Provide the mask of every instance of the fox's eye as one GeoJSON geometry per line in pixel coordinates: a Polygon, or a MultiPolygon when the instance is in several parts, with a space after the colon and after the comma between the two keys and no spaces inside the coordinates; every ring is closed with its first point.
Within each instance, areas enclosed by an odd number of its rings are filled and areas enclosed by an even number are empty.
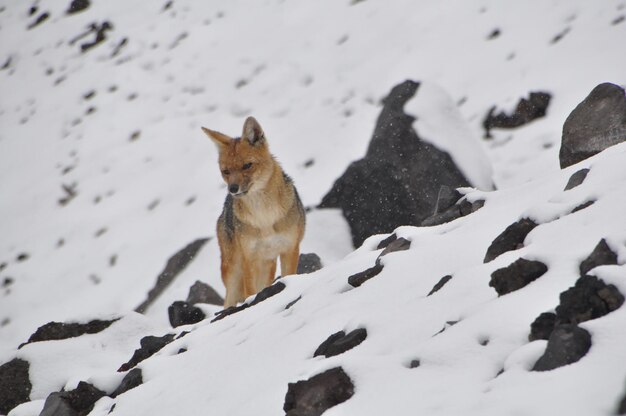
{"type": "Polygon", "coordinates": [[[252,167],[252,163],[247,163],[243,165],[242,169],[245,170],[250,169],[252,167]]]}
{"type": "Polygon", "coordinates": [[[222,170],[222,172],[224,175],[228,175],[230,174],[230,170],[226,169],[222,170]]]}

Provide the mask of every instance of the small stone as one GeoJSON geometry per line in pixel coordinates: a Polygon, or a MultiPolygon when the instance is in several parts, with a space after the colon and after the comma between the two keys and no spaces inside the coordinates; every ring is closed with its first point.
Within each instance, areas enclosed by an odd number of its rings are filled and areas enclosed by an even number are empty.
{"type": "Polygon", "coordinates": [[[572,189],[582,184],[584,181],[586,177],[589,172],[589,169],[585,168],[577,171],[573,174],[571,176],[568,181],[568,182],[565,187],[564,190],[565,191],[572,189]]]}
{"type": "Polygon", "coordinates": [[[296,274],[306,274],[314,272],[322,268],[322,263],[320,258],[317,254],[313,253],[304,253],[300,255],[296,274]]]}
{"type": "Polygon", "coordinates": [[[161,337],[151,336],[143,337],[140,341],[140,348],[136,350],[130,360],[119,368],[117,372],[122,372],[127,371],[136,366],[140,362],[150,357],[174,340],[175,334],[167,334],[161,337]]]}
{"type": "Polygon", "coordinates": [[[557,319],[555,313],[546,312],[539,315],[531,325],[531,331],[529,335],[529,341],[542,340],[548,340],[556,324],[557,319]]]}
{"type": "Polygon", "coordinates": [[[196,281],[190,288],[189,293],[187,297],[186,302],[192,305],[200,303],[218,305],[223,305],[224,299],[209,285],[200,281],[196,281]]]}
{"type": "Polygon", "coordinates": [[[443,277],[439,280],[439,281],[432,289],[428,294],[427,296],[430,296],[440,290],[446,283],[452,279],[452,275],[447,275],[443,277]]]}
{"type": "Polygon", "coordinates": [[[350,276],[348,279],[349,284],[354,287],[359,287],[368,280],[374,277],[380,273],[383,268],[383,264],[377,263],[376,265],[370,268],[363,271],[350,276]]]}
{"type": "Polygon", "coordinates": [[[176,301],[168,307],[168,315],[170,324],[174,327],[198,323],[207,317],[200,308],[194,306],[187,302],[181,301],[176,301]]]}
{"type": "Polygon", "coordinates": [[[330,357],[341,354],[357,346],[365,340],[367,336],[367,332],[365,328],[360,328],[355,330],[354,330],[347,334],[343,331],[340,331],[331,335],[318,347],[314,353],[314,357],[319,356],[330,357]]]}

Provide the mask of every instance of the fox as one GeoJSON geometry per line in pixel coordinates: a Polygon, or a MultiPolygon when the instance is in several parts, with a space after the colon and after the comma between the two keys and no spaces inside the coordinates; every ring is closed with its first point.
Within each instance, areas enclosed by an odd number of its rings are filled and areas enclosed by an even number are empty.
{"type": "Polygon", "coordinates": [[[242,135],[234,138],[222,133],[202,127],[202,131],[216,144],[218,152],[218,163],[222,178],[228,187],[222,212],[217,221],[216,231],[221,257],[221,277],[226,289],[224,308],[234,306],[272,284],[275,277],[279,257],[281,276],[296,274],[300,255],[300,246],[305,230],[305,210],[292,179],[287,175],[270,151],[264,131],[256,119],[250,115],[244,122],[242,135]]]}

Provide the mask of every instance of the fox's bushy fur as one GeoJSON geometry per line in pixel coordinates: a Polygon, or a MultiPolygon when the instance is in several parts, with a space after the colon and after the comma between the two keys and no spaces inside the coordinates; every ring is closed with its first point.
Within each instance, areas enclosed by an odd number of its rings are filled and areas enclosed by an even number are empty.
{"type": "Polygon", "coordinates": [[[203,127],[202,129],[218,147],[220,171],[229,191],[217,224],[217,233],[221,256],[221,274],[226,290],[225,307],[232,306],[270,285],[274,279],[279,256],[282,276],[296,273],[299,257],[299,247],[305,230],[305,214],[302,204],[292,180],[284,172],[269,150],[265,135],[259,123],[252,117],[248,117],[245,121],[241,138],[232,138],[224,134],[203,127]]]}

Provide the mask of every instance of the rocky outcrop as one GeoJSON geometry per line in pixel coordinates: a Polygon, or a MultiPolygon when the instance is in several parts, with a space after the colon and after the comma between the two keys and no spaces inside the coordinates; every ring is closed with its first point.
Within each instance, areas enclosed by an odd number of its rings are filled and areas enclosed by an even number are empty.
{"type": "Polygon", "coordinates": [[[626,95],[624,89],[611,83],[604,83],[595,87],[587,97],[573,110],[564,123],[559,158],[561,168],[568,167],[592,156],[611,146],[626,141],[626,95]]]}
{"type": "Polygon", "coordinates": [[[352,163],[324,197],[320,205],[321,208],[341,208],[351,230],[353,244],[359,247],[368,236],[375,234],[389,233],[400,225],[420,225],[422,221],[434,213],[440,189],[443,185],[453,189],[471,185],[448,153],[421,139],[413,128],[414,117],[404,113],[404,106],[415,94],[419,94],[419,82],[406,81],[394,87],[386,98],[366,155],[363,159],[352,163]]]}

